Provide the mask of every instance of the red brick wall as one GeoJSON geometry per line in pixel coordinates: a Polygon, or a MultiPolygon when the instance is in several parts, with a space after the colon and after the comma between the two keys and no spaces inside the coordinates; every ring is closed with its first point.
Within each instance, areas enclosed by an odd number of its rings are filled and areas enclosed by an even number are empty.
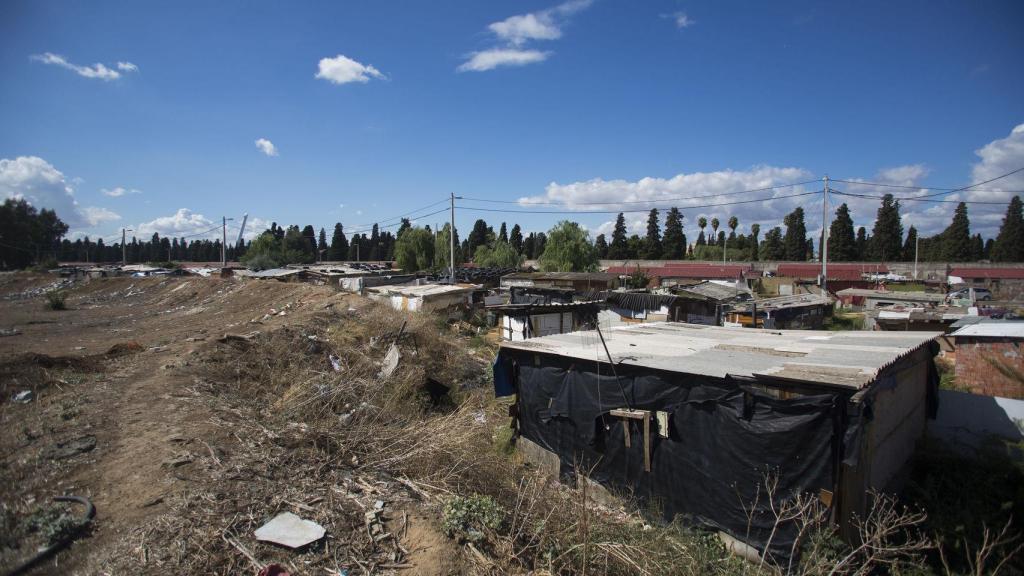
{"type": "Polygon", "coordinates": [[[1024,399],[1024,352],[1021,341],[1007,338],[975,338],[959,336],[956,339],[956,377],[958,385],[968,387],[972,393],[984,395],[1018,399],[1024,399]]]}

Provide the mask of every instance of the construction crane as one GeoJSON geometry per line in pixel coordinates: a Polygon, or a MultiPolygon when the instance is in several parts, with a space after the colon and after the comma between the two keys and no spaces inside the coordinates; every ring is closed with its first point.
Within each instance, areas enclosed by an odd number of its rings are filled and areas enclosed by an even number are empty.
{"type": "Polygon", "coordinates": [[[236,242],[236,246],[242,241],[247,219],[248,214],[246,212],[243,216],[243,218],[236,242]]]}

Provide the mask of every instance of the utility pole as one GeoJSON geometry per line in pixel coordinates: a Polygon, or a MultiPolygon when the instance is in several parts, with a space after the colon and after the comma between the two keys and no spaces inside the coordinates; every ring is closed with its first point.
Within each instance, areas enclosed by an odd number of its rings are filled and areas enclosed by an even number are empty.
{"type": "Polygon", "coordinates": [[[450,222],[450,267],[451,271],[449,284],[455,284],[455,264],[454,257],[455,241],[454,237],[455,223],[455,197],[454,193],[450,193],[450,200],[451,213],[450,222]]]}
{"type": "Polygon", "coordinates": [[[828,206],[829,184],[829,177],[826,173],[824,177],[823,202],[822,237],[820,248],[821,259],[822,263],[822,277],[821,286],[823,295],[827,296],[827,270],[828,248],[828,206]]]}
{"type": "Polygon", "coordinates": [[[122,267],[126,266],[126,231],[134,231],[130,229],[122,228],[122,267]]]}
{"type": "Polygon", "coordinates": [[[913,272],[915,281],[918,277],[918,262],[919,240],[919,234],[915,236],[915,248],[914,267],[913,272]]]}
{"type": "Polygon", "coordinates": [[[234,218],[227,218],[222,216],[222,268],[226,267],[226,222],[234,218]]]}

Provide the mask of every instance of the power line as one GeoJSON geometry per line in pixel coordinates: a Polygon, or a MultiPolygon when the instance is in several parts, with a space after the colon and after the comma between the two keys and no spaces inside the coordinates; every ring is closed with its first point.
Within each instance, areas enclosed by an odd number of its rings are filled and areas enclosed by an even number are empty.
{"type": "MultiPolygon", "coordinates": [[[[458,206],[461,210],[508,213],[551,214],[607,214],[630,213],[648,213],[649,209],[623,210],[545,210],[541,211],[529,210],[495,209],[474,207],[458,206]]],[[[765,202],[775,200],[821,194],[822,190],[817,190],[809,192],[757,199],[726,202],[684,207],[685,210],[746,204],[758,202],[765,202]]]]}
{"type": "MultiPolygon", "coordinates": [[[[648,200],[605,202],[575,202],[571,204],[580,206],[595,205],[605,206],[610,205],[646,204],[681,201],[713,197],[729,196],[787,188],[820,182],[816,179],[806,181],[760,188],[729,192],[683,197],[676,197],[648,200]]],[[[496,200],[466,197],[462,199],[480,202],[511,204],[515,204],[527,206],[532,205],[545,205],[566,206],[571,205],[564,202],[527,202],[507,200],[496,200]]]]}
{"type": "MultiPolygon", "coordinates": [[[[893,198],[898,201],[914,201],[934,203],[958,203],[982,205],[995,205],[1004,206],[1008,204],[1008,201],[964,201],[958,200],[936,199],[923,196],[917,197],[893,198]]],[[[884,199],[885,196],[870,195],[854,193],[843,192],[831,187],[830,192],[834,193],[838,195],[868,199],[884,199]]]]}
{"type": "MultiPolygon", "coordinates": [[[[951,192],[956,191],[963,190],[963,188],[957,188],[941,187],[922,185],[915,186],[890,184],[862,181],[857,181],[838,179],[831,179],[832,182],[837,182],[849,184],[876,187],[918,190],[934,190],[951,192]]],[[[1005,190],[987,189],[971,188],[971,191],[984,192],[1024,193],[1024,190],[1005,190]]]]}
{"type": "MultiPolygon", "coordinates": [[[[408,217],[412,220],[429,217],[447,211],[447,208],[440,208],[442,209],[426,214],[420,214],[416,216],[402,216],[404,217],[408,217]]],[[[401,226],[401,220],[388,224],[382,225],[378,223],[377,226],[377,230],[385,230],[401,226]]],[[[346,230],[345,233],[354,236],[357,234],[363,234],[369,232],[373,232],[373,227],[367,228],[356,230],[346,230]]]]}
{"type": "MultiPolygon", "coordinates": [[[[929,198],[939,196],[948,195],[957,192],[970,190],[979,186],[993,182],[1024,171],[1024,166],[1001,175],[982,181],[958,188],[946,189],[942,191],[917,197],[899,197],[893,199],[901,200],[921,201],[922,198],[929,198]]],[[[841,181],[848,183],[850,181],[841,181]]],[[[856,181],[852,183],[858,184],[856,181]]],[[[1005,191],[1011,193],[1011,191],[1005,191]]]]}

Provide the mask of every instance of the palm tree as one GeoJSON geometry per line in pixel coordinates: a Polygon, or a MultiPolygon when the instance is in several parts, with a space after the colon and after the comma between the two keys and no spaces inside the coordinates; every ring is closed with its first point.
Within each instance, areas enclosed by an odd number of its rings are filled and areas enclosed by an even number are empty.
{"type": "Polygon", "coordinates": [[[706,243],[706,238],[704,235],[704,230],[707,226],[708,222],[706,217],[701,216],[698,220],[698,225],[701,231],[700,236],[701,238],[705,238],[705,245],[706,243]]]}
{"type": "MultiPolygon", "coordinates": [[[[738,217],[733,216],[728,219],[728,226],[731,230],[731,235],[735,238],[735,231],[738,226],[738,217]]],[[[727,260],[726,259],[726,249],[723,245],[723,261],[727,260]]]]}
{"type": "Polygon", "coordinates": [[[717,233],[720,223],[717,218],[712,218],[710,222],[713,232],[714,242],[708,244],[713,244],[717,245],[718,236],[717,233]]]}

